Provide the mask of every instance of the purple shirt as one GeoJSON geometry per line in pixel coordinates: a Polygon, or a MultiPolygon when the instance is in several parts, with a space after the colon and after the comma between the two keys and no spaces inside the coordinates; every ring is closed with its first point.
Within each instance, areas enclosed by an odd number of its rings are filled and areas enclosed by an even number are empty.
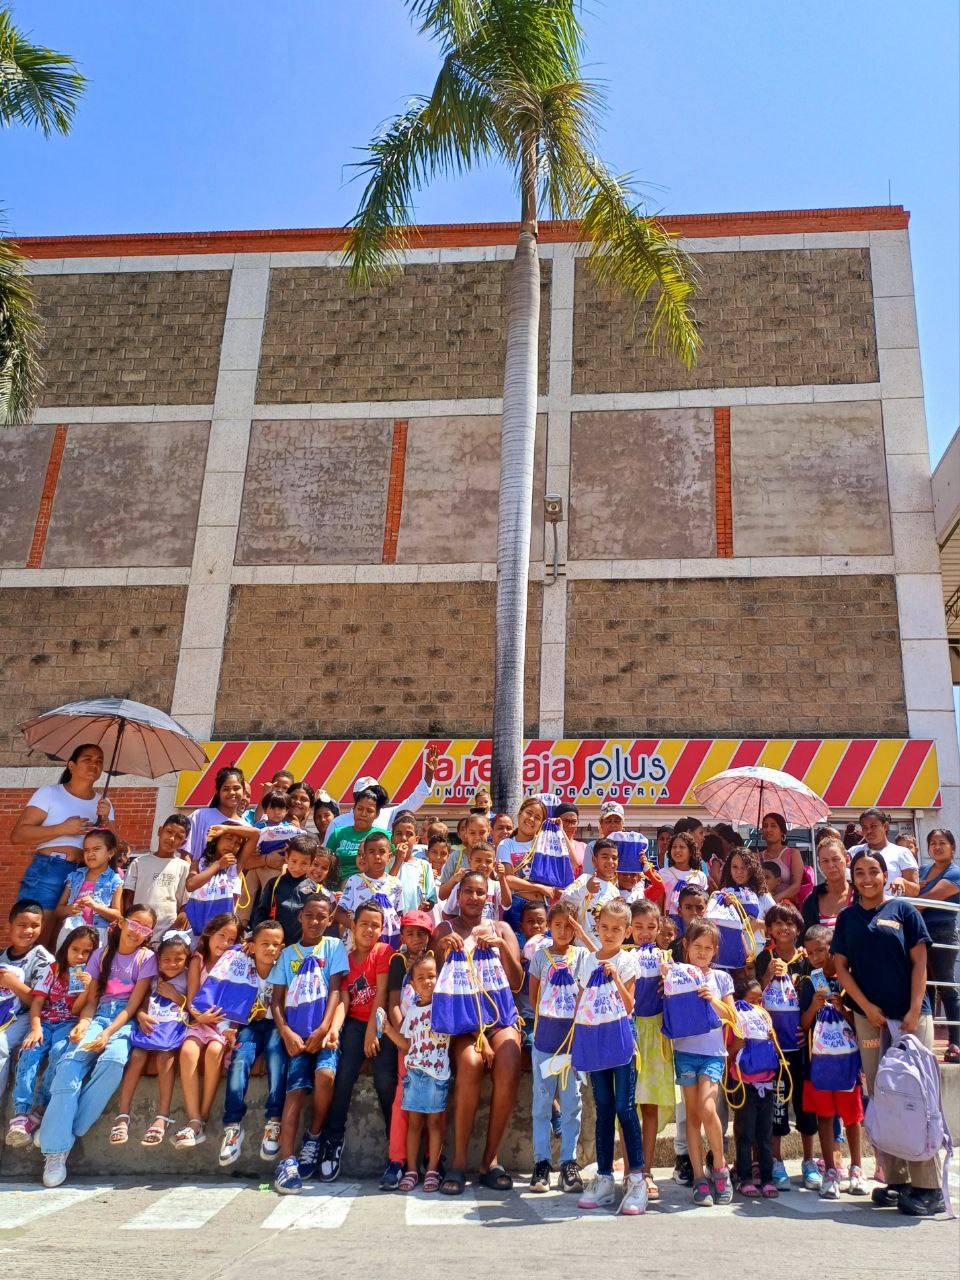
{"type": "MultiPolygon", "coordinates": [[[[156,955],[148,948],[142,947],[135,952],[124,954],[118,950],[114,956],[109,979],[99,1000],[113,1000],[129,996],[137,981],[146,978],[153,978],[157,973],[156,955]]],[[[92,954],[87,964],[87,970],[95,981],[99,980],[101,969],[101,963],[105,948],[100,948],[92,954]]]]}

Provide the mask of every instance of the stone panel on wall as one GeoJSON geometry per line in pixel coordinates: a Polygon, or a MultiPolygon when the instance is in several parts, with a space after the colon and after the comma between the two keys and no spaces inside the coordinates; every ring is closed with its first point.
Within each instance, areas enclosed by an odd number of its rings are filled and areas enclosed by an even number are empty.
{"type": "Polygon", "coordinates": [[[229,271],[170,271],[37,276],[33,278],[45,327],[43,358],[45,382],[41,405],[205,404],[214,400],[230,277],[229,271]]]}
{"type": "MultiPolygon", "coordinates": [[[[492,725],[495,584],[438,582],[417,584],[356,584],[293,588],[276,584],[233,587],[214,731],[218,737],[301,738],[455,736],[487,735],[492,725]]],[[[528,734],[536,731],[538,713],[540,613],[541,587],[530,586],[526,640],[525,715],[528,734]]]]}
{"type": "Polygon", "coordinates": [[[0,767],[48,763],[45,757],[31,756],[17,726],[36,715],[73,700],[103,696],[127,697],[170,711],[186,597],[185,587],[5,588],[0,616],[0,679],[5,694],[0,706],[0,767]]]}
{"type": "Polygon", "coordinates": [[[600,286],[585,260],[577,261],[574,325],[573,393],[624,393],[671,389],[877,382],[878,374],[869,251],[865,249],[788,249],[698,254],[696,260],[701,271],[693,304],[704,346],[692,370],[651,348],[645,335],[653,304],[649,301],[637,311],[633,302],[600,286]]]}
{"type": "Polygon", "coordinates": [[[240,565],[291,564],[380,563],[382,556],[393,428],[392,419],[254,421],[252,425],[235,561],[240,565]]]}
{"type": "MultiPolygon", "coordinates": [[[[352,288],[345,269],[281,268],[272,271],[259,374],[258,403],[383,401],[499,397],[502,391],[510,262],[487,261],[407,266],[391,281],[374,289],[352,288]]],[[[540,322],[540,392],[545,394],[549,333],[550,261],[543,261],[540,322]]]]}
{"type": "Polygon", "coordinates": [[[893,553],[880,401],[790,405],[734,406],[731,410],[731,439],[734,552],[737,556],[844,555],[880,555],[893,553]]]}
{"type": "Polygon", "coordinates": [[[0,436],[0,567],[24,567],[30,552],[55,428],[51,425],[33,425],[19,428],[5,428],[0,436]]]}
{"type": "MultiPolygon", "coordinates": [[[[500,416],[414,417],[408,423],[402,510],[397,547],[397,562],[405,563],[495,562],[496,556],[501,430],[500,416]]],[[[543,507],[546,455],[546,416],[538,417],[534,473],[530,554],[533,560],[543,559],[543,507]]]]}
{"type": "Polygon", "coordinates": [[[210,423],[177,421],[144,423],[73,424],[68,432],[43,559],[44,567],[190,566],[197,525],[210,423]]]}
{"type": "Polygon", "coordinates": [[[662,410],[574,412],[571,423],[571,499],[569,555],[571,559],[704,558],[716,554],[714,432],[711,409],[666,409],[662,410]]]}
{"type": "Polygon", "coordinates": [[[574,581],[569,586],[564,730],[570,737],[587,736],[906,736],[907,730],[896,596],[892,575],[741,579],[574,581]]]}

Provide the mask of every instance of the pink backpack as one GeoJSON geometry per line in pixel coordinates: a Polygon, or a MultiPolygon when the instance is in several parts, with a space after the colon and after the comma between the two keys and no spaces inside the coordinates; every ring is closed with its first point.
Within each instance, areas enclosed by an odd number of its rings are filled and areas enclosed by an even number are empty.
{"type": "Polygon", "coordinates": [[[901,1033],[882,1056],[866,1108],[864,1126],[870,1140],[876,1149],[905,1161],[920,1162],[933,1159],[943,1147],[947,1153],[943,1166],[942,1191],[948,1214],[954,1218],[948,1186],[948,1167],[953,1148],[942,1105],[940,1071],[935,1055],[913,1034],[901,1033]]]}

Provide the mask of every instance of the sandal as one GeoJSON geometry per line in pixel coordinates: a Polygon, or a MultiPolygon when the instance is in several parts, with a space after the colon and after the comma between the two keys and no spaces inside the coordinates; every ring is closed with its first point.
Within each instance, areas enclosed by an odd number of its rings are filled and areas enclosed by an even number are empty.
{"type": "Polygon", "coordinates": [[[740,1184],[739,1190],[740,1195],[749,1198],[758,1198],[761,1194],[760,1190],[754,1182],[750,1181],[746,1181],[740,1184]]]}
{"type": "Polygon", "coordinates": [[[658,1201],[660,1198],[660,1193],[658,1185],[650,1175],[646,1175],[645,1180],[649,1202],[658,1201]]]}
{"type": "Polygon", "coordinates": [[[190,1121],[173,1136],[172,1143],[175,1149],[188,1149],[200,1145],[206,1141],[205,1124],[201,1119],[195,1118],[190,1121]]]}
{"type": "Polygon", "coordinates": [[[451,1169],[446,1171],[443,1181],[439,1188],[440,1193],[449,1196],[458,1196],[463,1194],[466,1186],[466,1176],[464,1170],[451,1169]]]}
{"type": "Polygon", "coordinates": [[[419,1182],[419,1173],[415,1170],[408,1170],[403,1175],[398,1185],[397,1189],[401,1192],[410,1192],[414,1190],[419,1182]]]}
{"type": "Polygon", "coordinates": [[[163,1143],[168,1126],[173,1124],[172,1117],[157,1115],[145,1133],[140,1146],[149,1147],[159,1146],[163,1143]]]}
{"type": "Polygon", "coordinates": [[[424,1178],[423,1189],[425,1193],[435,1193],[440,1189],[441,1181],[440,1176],[438,1171],[433,1170],[426,1173],[424,1178]]]}
{"type": "Polygon", "coordinates": [[[478,1174],[478,1183],[488,1189],[505,1192],[513,1189],[513,1180],[500,1163],[490,1167],[487,1171],[478,1174]]]}
{"type": "Polygon", "coordinates": [[[764,1183],[761,1188],[761,1193],[764,1198],[779,1198],[779,1189],[772,1183],[764,1183]]]}
{"type": "Polygon", "coordinates": [[[121,1145],[127,1143],[129,1136],[129,1130],[130,1114],[122,1113],[116,1116],[109,1135],[109,1143],[113,1145],[121,1145]]]}
{"type": "Polygon", "coordinates": [[[949,1045],[944,1054],[944,1062],[950,1064],[960,1063],[960,1047],[953,1045],[949,1045]]]}

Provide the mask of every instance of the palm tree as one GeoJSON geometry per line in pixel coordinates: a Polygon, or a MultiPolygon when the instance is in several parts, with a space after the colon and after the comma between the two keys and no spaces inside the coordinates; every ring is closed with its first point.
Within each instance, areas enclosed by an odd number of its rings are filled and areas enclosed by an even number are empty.
{"type": "MultiPolygon", "coordinates": [[[[0,8],[0,127],[21,124],[40,129],[47,136],[54,132],[68,134],[77,102],[86,84],[71,57],[34,44],[14,26],[10,10],[0,8]]],[[[23,257],[9,240],[0,240],[0,425],[16,425],[30,418],[42,378],[38,352],[42,330],[23,257]]]]}
{"type": "Polygon", "coordinates": [[[353,282],[366,285],[398,270],[413,229],[413,194],[434,177],[457,175],[486,161],[502,162],[514,171],[520,202],[520,227],[510,278],[503,400],[497,553],[497,593],[492,785],[496,807],[515,814],[522,790],[523,678],[536,417],[540,283],[537,234],[539,208],[544,205],[555,218],[577,219],[588,258],[599,280],[633,296],[638,305],[655,285],[658,290],[648,327],[651,343],[665,341],[673,355],[690,365],[700,344],[690,307],[694,267],[662,225],[646,215],[628,176],[618,176],[596,156],[595,143],[603,93],[580,74],[583,36],[577,0],[405,0],[421,31],[439,43],[443,62],[431,95],[417,98],[373,138],[360,169],[367,182],[357,211],[350,224],[346,256],[353,282]]]}

